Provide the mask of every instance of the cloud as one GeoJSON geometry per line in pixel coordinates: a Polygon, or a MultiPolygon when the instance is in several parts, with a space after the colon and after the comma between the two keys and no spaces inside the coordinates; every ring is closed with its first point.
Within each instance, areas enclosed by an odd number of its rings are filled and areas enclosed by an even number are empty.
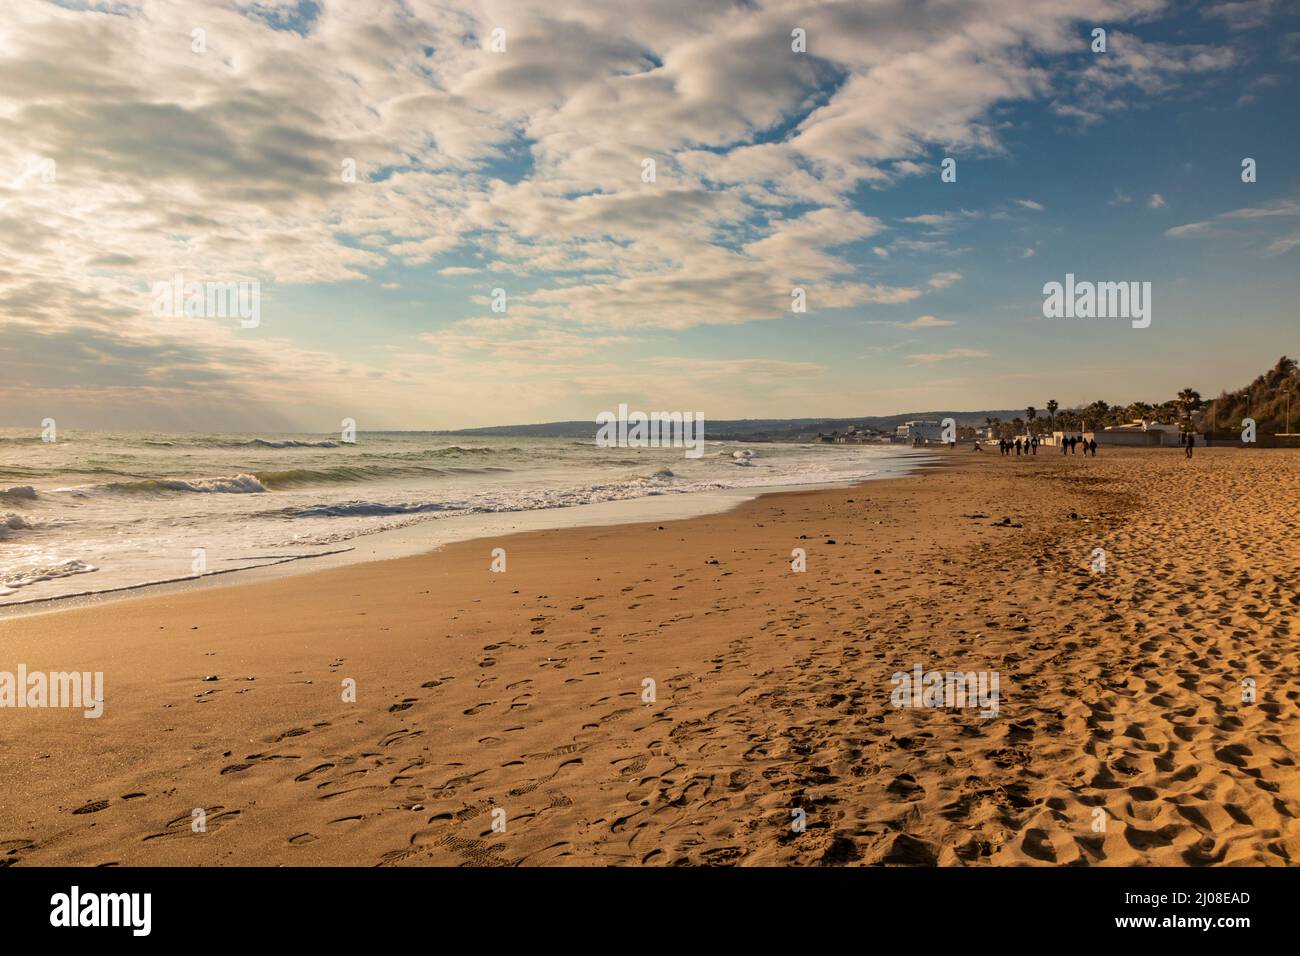
{"type": "Polygon", "coordinates": [[[928,364],[967,358],[985,358],[990,357],[991,353],[982,350],[963,348],[952,348],[942,352],[913,354],[906,357],[917,363],[928,364]]]}
{"type": "Polygon", "coordinates": [[[1268,22],[1276,6],[1275,0],[1232,0],[1232,2],[1213,3],[1200,11],[1205,18],[1219,18],[1226,21],[1230,29],[1237,31],[1253,29],[1263,26],[1268,22]]]}
{"type": "Polygon", "coordinates": [[[1300,247],[1300,233],[1295,233],[1279,238],[1270,243],[1265,249],[1265,253],[1271,255],[1276,255],[1288,252],[1296,248],[1300,247]]]}
{"type": "Polygon", "coordinates": [[[910,322],[902,323],[896,323],[897,327],[910,329],[944,327],[955,326],[957,323],[953,320],[940,319],[931,315],[922,315],[910,322]]]}
{"type": "Polygon", "coordinates": [[[1300,201],[1289,199],[1278,199],[1259,206],[1243,207],[1221,213],[1212,219],[1183,224],[1167,229],[1163,235],[1173,238],[1216,238],[1234,241],[1253,241],[1269,240],[1262,250],[1264,255],[1276,255],[1285,253],[1296,247],[1296,230],[1293,220],[1300,219],[1300,201]]]}
{"type": "Polygon", "coordinates": [[[1166,205],[1166,201],[1162,195],[1158,193],[1153,193],[1150,197],[1147,204],[1149,209],[1158,209],[1162,208],[1166,205]]]}
{"type": "MultiPolygon", "coordinates": [[[[134,387],[172,409],[186,386],[198,415],[207,374],[231,396],[270,390],[290,408],[304,404],[435,410],[490,373],[492,401],[550,400],[576,380],[573,361],[645,334],[797,318],[790,309],[792,287],[805,288],[811,312],[906,302],[959,281],[960,272],[939,272],[920,288],[890,275],[907,253],[961,255],[937,235],[981,214],[978,210],[935,211],[898,221],[861,197],[907,177],[937,176],[935,154],[980,158],[1005,154],[1003,106],[1032,99],[1099,116],[1136,90],[1148,98],[1236,63],[1232,49],[1147,43],[1113,30],[1111,53],[1077,71],[1078,22],[1139,20],[1159,10],[1157,0],[972,0],[960,3],[725,2],[597,0],[501,0],[220,4],[195,0],[126,0],[110,5],[10,0],[0,37],[0,325],[33,344],[32,361],[55,363],[63,336],[85,336],[120,366],[121,382],[85,378],[86,390],[134,387]],[[376,347],[417,344],[382,382],[367,361],[283,306],[297,286],[349,309],[360,284],[412,269],[435,295],[460,295],[467,276],[475,283],[462,302],[438,308],[438,332],[392,324],[376,347]],[[205,320],[166,325],[147,321],[149,285],[178,273],[197,279],[260,281],[264,326],[252,333],[205,320]],[[472,324],[476,297],[496,285],[508,288],[514,340],[472,324]],[[810,53],[793,54],[789,43],[792,19],[808,30],[810,53]],[[184,356],[188,387],[166,374],[166,355],[184,356]],[[496,26],[507,30],[507,51],[494,54],[483,42],[496,26]],[[1069,73],[1083,93],[1074,98],[1055,92],[1069,73]],[[192,48],[195,26],[206,30],[206,52],[192,48]],[[483,364],[448,368],[452,355],[483,364]]],[[[26,364],[22,381],[41,382],[41,370],[26,364]]],[[[45,378],[66,381],[52,363],[45,378]]]]}
{"type": "Polygon", "coordinates": [[[1025,208],[1035,211],[1044,211],[1045,207],[1040,203],[1034,200],[1028,199],[1017,199],[1016,203],[1025,208]]]}

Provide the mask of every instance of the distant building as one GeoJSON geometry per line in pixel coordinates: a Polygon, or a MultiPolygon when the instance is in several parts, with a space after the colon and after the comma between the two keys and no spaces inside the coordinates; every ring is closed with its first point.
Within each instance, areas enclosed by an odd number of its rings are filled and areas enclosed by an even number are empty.
{"type": "Polygon", "coordinates": [[[1134,446],[1171,446],[1179,444],[1181,428],[1175,424],[1164,424],[1139,420],[1116,426],[1108,426],[1101,430],[1094,432],[1093,436],[1099,444],[1134,446]]]}
{"type": "Polygon", "coordinates": [[[938,442],[942,440],[942,425],[939,421],[923,420],[916,420],[903,423],[897,426],[895,436],[896,440],[913,442],[918,440],[938,442]]]}

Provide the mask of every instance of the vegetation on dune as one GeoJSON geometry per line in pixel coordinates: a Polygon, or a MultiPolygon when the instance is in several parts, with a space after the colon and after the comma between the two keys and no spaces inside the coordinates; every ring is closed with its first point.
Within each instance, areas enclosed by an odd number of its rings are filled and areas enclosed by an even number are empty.
{"type": "Polygon", "coordinates": [[[1240,428],[1245,417],[1253,418],[1260,432],[1270,434],[1294,431],[1300,418],[1300,373],[1296,360],[1283,355],[1271,369],[1259,376],[1249,385],[1206,402],[1194,388],[1183,388],[1176,397],[1156,404],[1141,401],[1112,406],[1101,399],[1080,407],[1062,409],[1055,398],[1045,402],[1048,417],[1044,420],[1033,406],[1027,407],[1025,417],[1006,422],[998,418],[985,418],[997,437],[1012,437],[1018,434],[1044,434],[1053,431],[1087,431],[1139,421],[1178,425],[1185,430],[1234,430],[1240,428]],[[1290,422],[1286,421],[1290,396],[1290,422]]]}

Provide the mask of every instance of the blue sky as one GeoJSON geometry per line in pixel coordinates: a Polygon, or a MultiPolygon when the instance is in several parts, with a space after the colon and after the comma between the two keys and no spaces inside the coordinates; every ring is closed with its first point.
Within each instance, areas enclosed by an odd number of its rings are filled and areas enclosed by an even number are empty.
{"type": "Polygon", "coordinates": [[[707,418],[826,416],[1164,399],[1188,385],[1208,394],[1244,383],[1285,352],[1295,354],[1300,212],[1296,113],[1300,17],[1294,5],[1256,0],[1192,5],[1151,0],[968,0],[964,2],[530,2],[54,4],[20,0],[0,43],[0,303],[0,424],[160,430],[334,430],[348,416],[365,428],[439,428],[593,417],[618,405],[703,412],[707,418]],[[1044,282],[1079,279],[1152,283],[1152,324],[1042,317],[1044,282]],[[150,288],[180,272],[188,280],[258,282],[261,322],[253,329],[221,316],[158,320],[150,312],[150,288]],[[808,312],[790,311],[792,287],[806,289],[808,312]],[[942,158],[957,159],[957,182],[940,181],[942,158]],[[1107,52],[1090,50],[1092,28],[1107,29],[1107,52]],[[790,51],[791,29],[806,30],[807,53],[790,51]],[[1257,182],[1241,182],[1242,158],[1257,160],[1257,182]],[[489,308],[493,288],[506,290],[506,313],[489,308]],[[656,160],[655,182],[642,181],[643,159],[656,160]],[[503,29],[505,50],[487,45],[503,29]]]}

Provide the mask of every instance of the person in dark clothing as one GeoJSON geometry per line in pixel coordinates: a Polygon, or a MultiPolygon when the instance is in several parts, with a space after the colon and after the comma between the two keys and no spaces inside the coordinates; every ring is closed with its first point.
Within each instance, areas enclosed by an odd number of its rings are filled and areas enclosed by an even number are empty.
{"type": "Polygon", "coordinates": [[[1067,440],[1063,434],[1061,437],[1061,447],[1063,456],[1068,453],[1068,438],[1067,440]]]}
{"type": "Polygon", "coordinates": [[[1019,456],[1021,455],[1022,447],[1021,439],[1017,438],[1014,443],[1016,455],[1019,456]]]}
{"type": "Polygon", "coordinates": [[[1189,459],[1193,458],[1193,448],[1195,443],[1194,434],[1188,433],[1186,437],[1185,450],[1185,457],[1189,459]]]}
{"type": "Polygon", "coordinates": [[[1069,450],[1071,455],[1076,454],[1077,437],[1071,436],[1068,440],[1069,450]]]}
{"type": "Polygon", "coordinates": [[[1094,437],[1093,439],[1089,440],[1089,447],[1092,457],[1095,458],[1097,453],[1097,444],[1094,437]]]}
{"type": "Polygon", "coordinates": [[[1036,436],[1031,439],[1032,452],[1034,456],[1036,456],[1039,443],[1038,439],[1036,436]]]}

